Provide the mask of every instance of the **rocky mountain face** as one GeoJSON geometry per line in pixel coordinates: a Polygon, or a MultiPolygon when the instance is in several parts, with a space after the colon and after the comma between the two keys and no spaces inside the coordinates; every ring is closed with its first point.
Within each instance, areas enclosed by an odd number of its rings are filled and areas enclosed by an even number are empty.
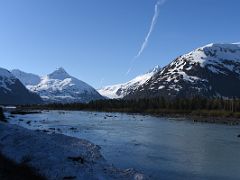
{"type": "Polygon", "coordinates": [[[126,98],[160,97],[161,96],[173,98],[180,97],[187,98],[196,96],[200,96],[210,98],[216,97],[231,98],[236,97],[240,98],[240,44],[209,44],[177,58],[168,65],[154,75],[136,90],[128,94],[126,98]]]}
{"type": "Polygon", "coordinates": [[[155,68],[145,74],[138,76],[132,80],[126,83],[109,86],[107,86],[98,90],[98,91],[101,95],[110,99],[117,99],[122,98],[126,96],[135,92],[138,88],[144,84],[155,74],[160,71],[161,67],[157,66],[155,68]]]}
{"type": "Polygon", "coordinates": [[[42,101],[40,97],[36,94],[31,92],[27,89],[25,87],[12,73],[5,69],[1,68],[0,69],[0,104],[3,105],[12,105],[31,104],[38,104],[42,103],[42,101]]]}
{"type": "MultiPolygon", "coordinates": [[[[83,103],[88,102],[92,100],[103,99],[103,98],[94,88],[82,81],[77,79],[77,78],[71,76],[62,68],[60,68],[48,75],[41,77],[39,82],[36,80],[38,80],[36,75],[31,75],[31,73],[29,77],[22,76],[18,76],[18,77],[22,82],[26,82],[26,79],[31,80],[27,82],[35,82],[33,83],[25,83],[27,88],[31,91],[36,93],[40,95],[43,100],[47,103],[68,103],[81,102],[83,103]],[[23,77],[25,78],[20,78],[23,77]]],[[[21,74],[27,74],[23,72],[22,72],[21,74]]]]}

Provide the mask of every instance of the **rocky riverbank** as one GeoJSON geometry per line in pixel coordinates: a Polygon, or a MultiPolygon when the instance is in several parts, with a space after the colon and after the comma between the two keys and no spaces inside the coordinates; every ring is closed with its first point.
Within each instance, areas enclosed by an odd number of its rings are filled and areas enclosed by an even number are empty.
{"type": "Polygon", "coordinates": [[[141,174],[132,169],[122,170],[116,168],[108,164],[100,152],[100,147],[95,145],[88,141],[80,139],[74,138],[59,134],[47,134],[43,132],[33,131],[14,125],[4,123],[0,123],[0,140],[1,153],[7,158],[12,160],[18,164],[24,163],[26,165],[35,169],[37,173],[51,180],[56,179],[132,179],[146,179],[143,174],[141,174]]]}

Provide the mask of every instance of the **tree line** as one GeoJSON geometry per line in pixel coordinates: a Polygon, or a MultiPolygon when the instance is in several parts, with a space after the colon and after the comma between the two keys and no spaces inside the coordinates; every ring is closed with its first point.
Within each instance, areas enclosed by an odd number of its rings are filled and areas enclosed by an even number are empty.
{"type": "Polygon", "coordinates": [[[213,99],[209,99],[200,97],[196,97],[187,99],[185,98],[167,99],[163,97],[158,98],[128,100],[120,99],[106,100],[102,100],[92,101],[86,104],[82,103],[60,104],[50,104],[35,106],[36,107],[30,106],[36,109],[47,109],[70,110],[89,110],[102,111],[125,112],[148,113],[166,114],[167,113],[181,113],[186,114],[193,113],[197,114],[198,112],[207,114],[207,112],[212,112],[218,113],[222,113],[222,115],[229,115],[236,114],[240,116],[240,99],[225,99],[221,98],[213,99]]]}

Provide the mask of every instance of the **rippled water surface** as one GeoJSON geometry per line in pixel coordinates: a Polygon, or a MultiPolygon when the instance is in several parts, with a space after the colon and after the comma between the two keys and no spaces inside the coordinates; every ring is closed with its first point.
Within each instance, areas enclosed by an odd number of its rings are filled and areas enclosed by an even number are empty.
{"type": "Polygon", "coordinates": [[[147,116],[116,113],[81,112],[59,111],[45,111],[40,114],[17,115],[11,118],[10,123],[17,124],[30,129],[37,130],[35,129],[47,130],[51,132],[62,133],[71,136],[86,139],[100,146],[102,154],[108,162],[120,168],[134,168],[148,175],[153,179],[240,179],[240,138],[236,137],[240,134],[240,126],[232,126],[211,124],[195,123],[187,120],[162,118],[147,116]]]}

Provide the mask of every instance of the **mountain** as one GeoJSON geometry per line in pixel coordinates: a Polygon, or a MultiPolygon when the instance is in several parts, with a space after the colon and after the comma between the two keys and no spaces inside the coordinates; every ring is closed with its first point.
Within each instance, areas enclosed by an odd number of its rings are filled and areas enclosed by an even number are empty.
{"type": "MultiPolygon", "coordinates": [[[[41,78],[39,83],[35,84],[35,82],[37,83],[37,77],[31,74],[29,77],[25,76],[23,76],[19,77],[20,80],[26,84],[30,91],[34,92],[40,95],[43,100],[48,103],[64,103],[85,102],[83,103],[88,102],[92,100],[103,99],[103,97],[93,88],[89,85],[84,82],[79,80],[76,78],[69,75],[62,67],[58,69],[52,73],[41,78]],[[33,84],[29,83],[26,82],[33,82],[33,84]],[[27,80],[25,79],[29,80],[31,81],[25,81],[27,80]],[[20,78],[24,77],[24,79],[20,78]]],[[[25,73],[22,74],[26,75],[30,75],[29,74],[25,73]]]]}
{"type": "Polygon", "coordinates": [[[28,73],[26,73],[20,70],[16,69],[12,70],[11,72],[16,78],[20,79],[21,82],[26,86],[30,86],[39,84],[41,80],[40,76],[34,74],[28,73]]]}
{"type": "Polygon", "coordinates": [[[103,96],[111,99],[115,99],[122,98],[132,93],[136,90],[142,85],[146,83],[155,73],[159,72],[161,68],[158,66],[155,67],[155,68],[145,74],[138,76],[130,81],[126,83],[122,84],[113,85],[111,86],[107,86],[103,88],[98,90],[99,93],[103,96]]]}
{"type": "Polygon", "coordinates": [[[200,96],[210,98],[216,97],[231,98],[236,97],[240,98],[240,43],[235,44],[210,44],[195,50],[187,54],[181,56],[177,58],[168,65],[151,77],[147,82],[142,85],[135,91],[129,94],[126,98],[130,98],[158,97],[163,96],[172,98],[181,97],[185,98],[188,97],[200,96]]]}
{"type": "Polygon", "coordinates": [[[0,104],[5,105],[11,105],[30,104],[38,104],[42,103],[42,101],[40,97],[36,94],[31,92],[25,88],[25,87],[12,73],[5,69],[1,68],[0,69],[0,104]]]}

